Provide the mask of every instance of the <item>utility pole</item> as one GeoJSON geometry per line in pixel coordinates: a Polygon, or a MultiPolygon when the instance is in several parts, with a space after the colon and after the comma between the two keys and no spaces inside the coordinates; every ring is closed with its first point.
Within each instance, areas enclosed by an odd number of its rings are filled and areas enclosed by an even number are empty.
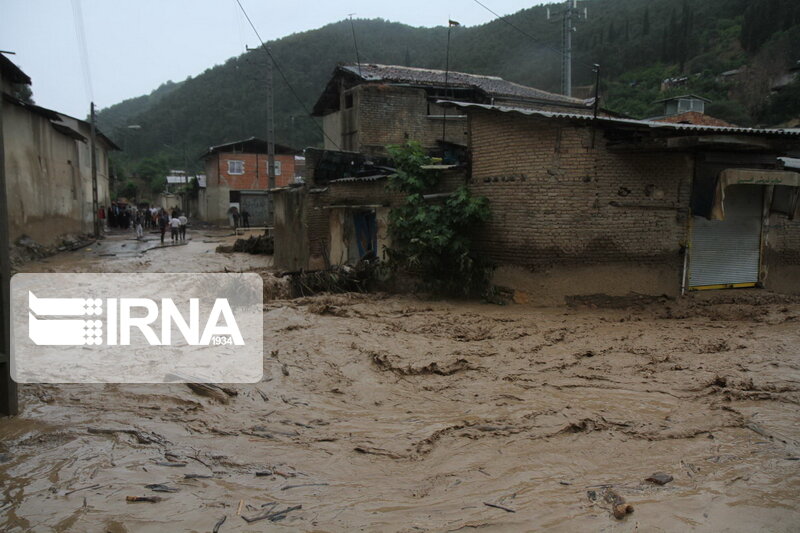
{"type": "MultiPolygon", "coordinates": [[[[266,75],[267,105],[267,133],[268,155],[268,189],[276,188],[275,163],[275,140],[274,117],[273,73],[273,67],[271,54],[264,44],[264,47],[267,52],[268,58],[266,75]]],[[[274,215],[272,196],[268,194],[269,216],[271,222],[274,215]]]]}
{"type": "Polygon", "coordinates": [[[562,10],[553,14],[548,6],[547,11],[547,16],[548,20],[556,20],[557,17],[561,17],[562,29],[562,60],[561,93],[567,96],[572,96],[572,33],[576,31],[574,24],[577,20],[588,18],[588,10],[584,7],[581,11],[577,6],[578,0],[565,0],[562,10]]]}
{"type": "MultiPolygon", "coordinates": [[[[18,405],[17,386],[11,377],[10,340],[11,331],[10,326],[10,271],[9,244],[9,218],[7,198],[7,190],[5,170],[3,127],[3,100],[0,96],[0,251],[0,313],[0,413],[7,415],[18,415],[18,405]]],[[[0,72],[0,87],[2,87],[2,72],[0,72]]]]}
{"type": "MultiPolygon", "coordinates": [[[[276,187],[275,162],[275,140],[274,117],[273,76],[273,63],[271,54],[268,48],[265,42],[262,46],[267,55],[266,76],[267,108],[267,143],[268,147],[267,174],[268,181],[267,186],[267,226],[274,225],[274,204],[272,194],[268,191],[276,187]]],[[[247,51],[255,50],[255,48],[246,47],[247,51]]]]}
{"type": "MultiPolygon", "coordinates": [[[[451,31],[454,26],[457,27],[461,25],[458,21],[448,20],[447,44],[446,47],[446,63],[444,85],[444,100],[448,98],[449,65],[450,40],[451,36],[451,31]]],[[[447,106],[443,106],[442,125],[442,159],[444,159],[446,138],[447,112],[447,106]]]]}
{"type": "Polygon", "coordinates": [[[100,237],[100,227],[98,215],[99,206],[98,199],[97,164],[96,149],[96,124],[95,105],[91,101],[90,110],[91,142],[91,161],[92,191],[93,227],[95,239],[100,237]]]}

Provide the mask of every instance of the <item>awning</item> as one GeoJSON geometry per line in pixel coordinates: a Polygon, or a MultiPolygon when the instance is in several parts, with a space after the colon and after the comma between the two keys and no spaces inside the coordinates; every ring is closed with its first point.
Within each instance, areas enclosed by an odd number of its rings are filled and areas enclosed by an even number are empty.
{"type": "Polygon", "coordinates": [[[724,205],[725,189],[732,185],[746,184],[753,185],[768,185],[779,186],[800,187],[800,173],[796,172],[780,170],[746,169],[736,168],[738,169],[726,169],[721,172],[717,181],[716,189],[710,219],[713,220],[724,220],[724,205]]]}

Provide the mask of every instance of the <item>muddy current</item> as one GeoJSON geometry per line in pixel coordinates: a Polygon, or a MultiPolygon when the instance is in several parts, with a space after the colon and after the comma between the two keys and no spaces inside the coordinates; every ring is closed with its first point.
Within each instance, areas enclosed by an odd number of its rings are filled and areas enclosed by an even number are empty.
{"type": "MultiPolygon", "coordinates": [[[[601,300],[553,308],[425,299],[411,296],[349,294],[267,300],[264,310],[265,348],[263,382],[253,385],[225,385],[211,394],[182,385],[21,385],[21,415],[0,420],[0,529],[7,531],[344,531],[530,531],[534,530],[657,531],[792,531],[800,529],[800,360],[800,301],[759,291],[731,291],[680,299],[611,305],[601,300]],[[609,493],[625,499],[634,512],[615,519],[609,493]],[[645,480],[657,471],[673,478],[664,485],[645,480]]],[[[24,267],[29,271],[208,271],[269,268],[268,259],[238,254],[213,254],[215,243],[199,237],[185,246],[103,256],[79,250],[24,267]]],[[[106,249],[121,250],[125,240],[106,239],[106,249]]],[[[211,234],[210,241],[231,239],[211,234]]]]}

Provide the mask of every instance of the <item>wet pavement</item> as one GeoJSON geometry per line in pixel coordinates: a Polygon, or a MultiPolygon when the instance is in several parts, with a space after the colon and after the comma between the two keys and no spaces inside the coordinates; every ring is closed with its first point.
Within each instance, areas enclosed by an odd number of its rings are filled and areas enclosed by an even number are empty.
{"type": "Polygon", "coordinates": [[[257,234],[256,230],[240,232],[238,237],[229,229],[208,228],[187,231],[187,240],[183,243],[173,243],[168,232],[162,245],[159,232],[146,232],[143,240],[137,240],[133,232],[116,230],[107,233],[105,238],[76,251],[61,253],[39,261],[27,263],[17,270],[21,272],[198,272],[245,271],[272,267],[271,257],[236,253],[215,253],[217,246],[233,244],[237,238],[246,238],[257,234]]]}
{"type": "MultiPolygon", "coordinates": [[[[225,395],[206,397],[184,385],[103,385],[21,386],[22,415],[1,421],[0,474],[2,481],[0,529],[11,531],[210,531],[224,519],[218,531],[579,531],[796,531],[800,524],[800,361],[800,301],[756,291],[737,291],[612,309],[590,305],[574,308],[501,307],[473,302],[432,301],[409,296],[347,294],[265,302],[264,380],[256,385],[230,385],[225,395]],[[633,506],[633,513],[616,520],[606,496],[609,489],[633,506]],[[658,471],[674,477],[663,486],[645,480],[658,471]],[[127,497],[158,497],[154,502],[130,502],[127,497]]],[[[82,271],[187,271],[264,268],[269,259],[239,254],[213,254],[214,247],[233,238],[211,232],[183,246],[145,251],[113,237],[95,249],[64,254],[25,268],[82,271]]]]}

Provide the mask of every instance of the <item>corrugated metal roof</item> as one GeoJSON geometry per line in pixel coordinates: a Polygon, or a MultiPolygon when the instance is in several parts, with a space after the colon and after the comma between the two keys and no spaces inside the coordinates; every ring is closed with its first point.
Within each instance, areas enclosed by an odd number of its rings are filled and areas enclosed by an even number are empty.
{"type": "Polygon", "coordinates": [[[785,168],[800,169],[800,158],[784,157],[777,158],[782,162],[785,168]]]}
{"type": "MultiPolygon", "coordinates": [[[[225,152],[238,145],[242,145],[242,149],[249,153],[253,153],[266,154],[268,146],[267,142],[256,137],[252,137],[245,139],[226,143],[209,147],[207,151],[202,154],[199,158],[203,158],[218,152],[225,152]]],[[[297,154],[299,151],[287,146],[275,143],[275,154],[297,154]]]]}
{"type": "Polygon", "coordinates": [[[449,100],[437,100],[437,104],[447,104],[465,108],[478,108],[501,112],[511,112],[531,116],[539,116],[547,118],[576,120],[586,122],[597,122],[611,124],[644,127],[656,130],[669,130],[700,133],[726,133],[785,136],[790,137],[800,137],[800,128],[786,129],[753,128],[716,126],[672,123],[644,120],[618,118],[599,116],[595,118],[590,114],[582,114],[544,111],[526,108],[460,102],[449,100]]]}
{"type": "Polygon", "coordinates": [[[351,177],[341,178],[334,180],[332,180],[328,183],[338,183],[361,182],[365,182],[376,181],[387,178],[389,176],[385,174],[379,174],[381,175],[363,176],[351,177]]]}
{"type": "Polygon", "coordinates": [[[339,68],[361,78],[365,81],[378,81],[427,86],[444,86],[446,81],[448,87],[479,89],[490,96],[499,97],[507,97],[550,101],[576,105],[583,105],[583,100],[549,92],[508,81],[496,76],[480,75],[460,72],[391,65],[373,64],[343,64],[339,68]]]}

